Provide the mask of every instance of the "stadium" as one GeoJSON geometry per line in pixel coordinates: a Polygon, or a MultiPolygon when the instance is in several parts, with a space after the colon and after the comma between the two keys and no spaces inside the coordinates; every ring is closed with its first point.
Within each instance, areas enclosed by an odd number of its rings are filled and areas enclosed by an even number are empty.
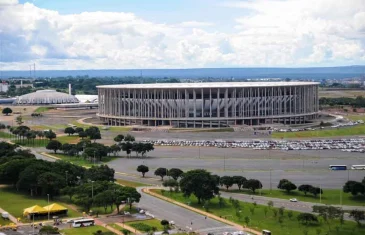
{"type": "Polygon", "coordinates": [[[318,97],[318,83],[312,82],[225,82],[220,83],[170,83],[148,84],[110,85],[97,86],[98,90],[99,110],[98,115],[103,122],[109,125],[123,126],[132,125],[158,126],[165,125],[181,128],[207,128],[224,127],[240,125],[254,125],[279,123],[286,124],[302,124],[312,121],[317,117],[319,108],[318,97]]]}

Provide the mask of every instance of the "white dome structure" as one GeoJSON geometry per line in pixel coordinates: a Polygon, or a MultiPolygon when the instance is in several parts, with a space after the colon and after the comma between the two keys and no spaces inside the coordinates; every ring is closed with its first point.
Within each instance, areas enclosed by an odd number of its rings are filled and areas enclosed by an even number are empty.
{"type": "Polygon", "coordinates": [[[75,96],[64,93],[58,92],[54,90],[40,90],[35,92],[20,96],[15,100],[14,104],[19,105],[38,105],[57,104],[78,103],[79,103],[79,101],[75,96]]]}

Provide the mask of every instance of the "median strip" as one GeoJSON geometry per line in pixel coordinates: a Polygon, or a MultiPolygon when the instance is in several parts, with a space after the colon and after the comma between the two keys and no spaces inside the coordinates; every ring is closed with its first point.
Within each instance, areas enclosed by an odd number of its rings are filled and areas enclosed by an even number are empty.
{"type": "Polygon", "coordinates": [[[143,188],[142,191],[143,192],[150,195],[158,198],[171,203],[179,206],[189,210],[203,215],[207,217],[227,224],[233,226],[238,229],[244,231],[258,235],[261,235],[261,233],[257,231],[250,228],[244,227],[238,224],[207,212],[205,212],[201,210],[195,208],[176,201],[158,194],[154,192],[151,192],[150,189],[158,189],[156,188],[143,188]]]}

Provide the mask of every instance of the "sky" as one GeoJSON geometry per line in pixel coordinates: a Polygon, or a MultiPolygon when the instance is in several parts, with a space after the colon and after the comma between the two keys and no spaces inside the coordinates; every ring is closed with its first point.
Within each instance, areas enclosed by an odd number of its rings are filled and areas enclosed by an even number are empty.
{"type": "Polygon", "coordinates": [[[36,64],[38,70],[102,69],[144,69],[189,68],[266,67],[312,67],[358,65],[365,65],[365,0],[176,0],[19,0],[0,0],[0,70],[28,70],[30,64],[36,64]]]}

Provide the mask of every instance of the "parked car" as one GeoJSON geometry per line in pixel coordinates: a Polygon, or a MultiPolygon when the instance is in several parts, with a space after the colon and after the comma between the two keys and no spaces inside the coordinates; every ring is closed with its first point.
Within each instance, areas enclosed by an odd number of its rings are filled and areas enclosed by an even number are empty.
{"type": "Polygon", "coordinates": [[[297,202],[299,201],[295,198],[291,198],[290,201],[291,202],[297,202]]]}

